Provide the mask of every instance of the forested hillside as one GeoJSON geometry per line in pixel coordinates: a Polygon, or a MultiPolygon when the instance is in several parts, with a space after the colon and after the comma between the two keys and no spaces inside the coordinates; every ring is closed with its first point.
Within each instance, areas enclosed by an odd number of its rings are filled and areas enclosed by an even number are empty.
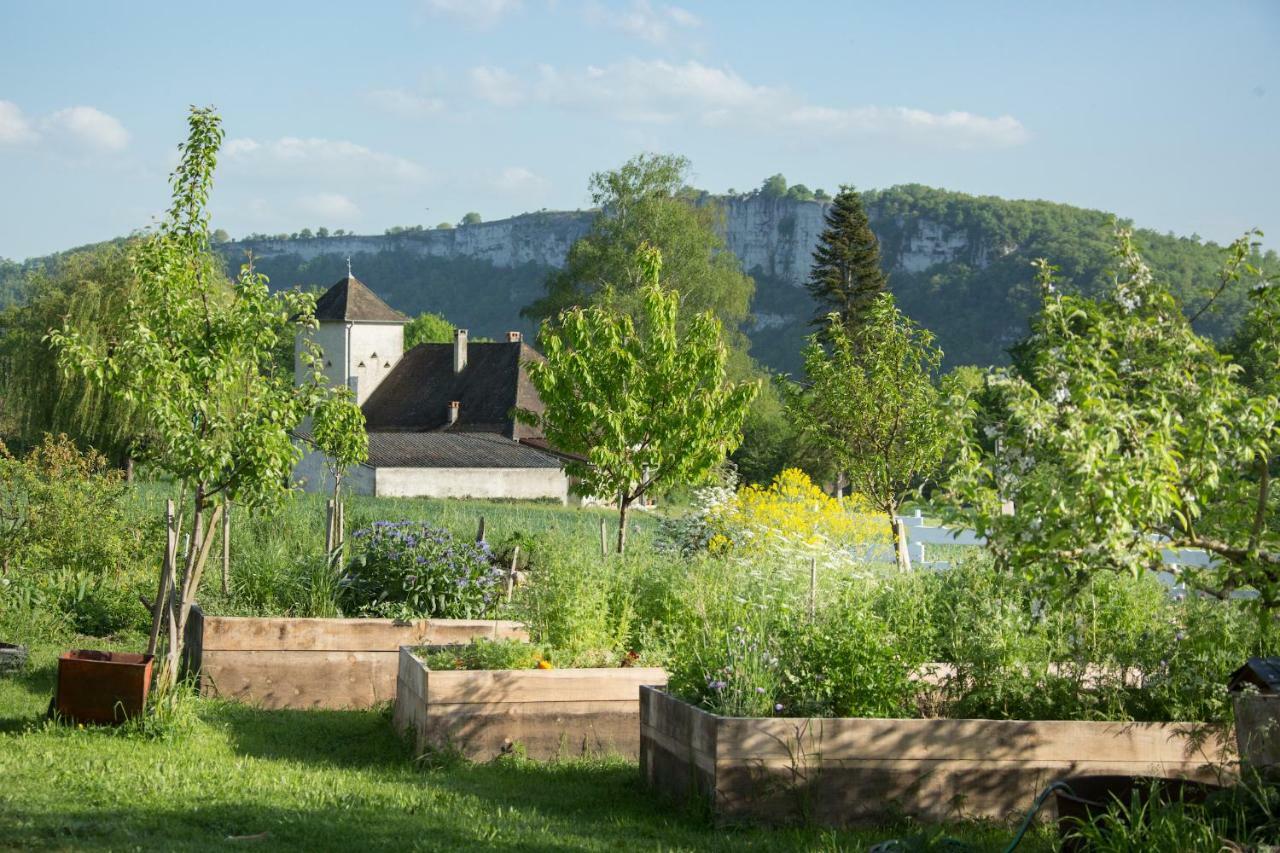
{"type": "MultiPolygon", "coordinates": [[[[865,193],[864,201],[881,244],[890,289],[910,316],[936,333],[948,365],[1005,363],[1006,348],[1022,336],[1037,299],[1029,263],[1040,256],[1059,266],[1068,286],[1095,293],[1107,281],[1115,218],[1111,214],[1041,201],[1012,201],[909,185],[865,193]]],[[[448,229],[411,229],[380,236],[310,236],[259,238],[221,244],[229,263],[239,264],[249,250],[275,286],[325,287],[345,274],[348,256],[357,275],[395,307],[408,314],[434,311],[482,336],[496,337],[509,329],[534,331],[520,311],[541,294],[547,273],[561,264],[569,245],[586,231],[594,212],[537,213],[448,229]]],[[[702,202],[721,205],[727,242],[756,282],[753,324],[747,329],[756,359],[777,370],[796,372],[803,340],[815,310],[802,284],[828,202],[778,188],[776,176],[759,191],[724,197],[702,196],[702,202]]],[[[1199,307],[1217,284],[1220,248],[1197,239],[1139,230],[1136,236],[1150,263],[1191,311],[1199,307]]],[[[1219,339],[1228,334],[1240,317],[1243,293],[1229,292],[1196,322],[1198,329],[1219,339]]],[[[24,270],[45,264],[48,259],[34,259],[23,264],[0,261],[0,306],[15,294],[24,270]]]]}

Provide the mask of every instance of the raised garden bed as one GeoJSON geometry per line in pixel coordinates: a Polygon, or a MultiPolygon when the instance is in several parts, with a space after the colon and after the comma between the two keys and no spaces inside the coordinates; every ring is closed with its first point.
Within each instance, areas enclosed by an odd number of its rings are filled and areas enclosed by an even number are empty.
{"type": "Polygon", "coordinates": [[[528,639],[522,624],[503,620],[427,619],[423,620],[226,617],[206,615],[194,608],[188,625],[186,670],[198,678],[201,693],[253,703],[266,708],[364,708],[396,698],[397,653],[401,645],[466,643],[477,637],[528,639]]]}
{"type": "Polygon", "coordinates": [[[720,823],[787,823],[800,820],[835,826],[882,823],[889,814],[935,822],[965,818],[1005,819],[1025,813],[1038,793],[1052,781],[1074,775],[1135,775],[1219,782],[1233,775],[1236,752],[1220,729],[1202,724],[931,719],[870,719],[728,718],[709,713],[657,689],[641,688],[640,717],[640,763],[648,786],[681,801],[693,796],[705,798],[720,823]]]}
{"type": "Polygon", "coordinates": [[[400,649],[395,715],[396,729],[413,733],[418,751],[437,750],[457,751],[470,760],[485,761],[516,750],[534,759],[613,754],[634,758],[639,754],[639,698],[641,685],[665,686],[668,677],[661,668],[635,667],[584,669],[473,670],[432,670],[408,647],[400,649]]]}

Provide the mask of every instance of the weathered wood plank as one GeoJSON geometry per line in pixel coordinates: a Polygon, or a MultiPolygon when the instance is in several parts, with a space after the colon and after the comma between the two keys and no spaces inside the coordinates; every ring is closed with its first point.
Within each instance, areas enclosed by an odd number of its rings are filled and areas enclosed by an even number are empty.
{"type": "Polygon", "coordinates": [[[416,620],[408,622],[386,619],[340,619],[227,617],[206,615],[204,619],[203,649],[217,651],[311,650],[320,651],[393,651],[402,645],[438,645],[467,642],[476,637],[528,639],[526,629],[520,623],[504,620],[416,620]]]}
{"type": "Polygon", "coordinates": [[[206,649],[203,658],[200,689],[204,695],[214,695],[260,705],[266,708],[362,708],[395,699],[397,652],[235,651],[211,651],[206,649]]]}
{"type": "Polygon", "coordinates": [[[660,668],[637,668],[608,669],[496,670],[467,671],[451,670],[427,670],[427,692],[431,703],[451,704],[472,703],[506,703],[510,704],[589,701],[625,701],[635,706],[634,713],[638,714],[639,689],[641,685],[666,684],[667,676],[660,668]]]}

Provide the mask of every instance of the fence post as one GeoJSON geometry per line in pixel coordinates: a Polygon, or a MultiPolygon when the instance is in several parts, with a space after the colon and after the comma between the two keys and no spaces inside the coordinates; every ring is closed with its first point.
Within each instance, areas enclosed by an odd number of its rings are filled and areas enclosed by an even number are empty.
{"type": "Polygon", "coordinates": [[[175,508],[173,499],[166,501],[166,543],[162,563],[162,568],[157,595],[152,608],[152,622],[146,654],[154,656],[157,650],[160,630],[167,605],[167,596],[171,570],[171,562],[175,546],[174,523],[175,508]]]}
{"type": "Polygon", "coordinates": [[[486,527],[485,518],[482,514],[479,518],[478,528],[476,536],[476,543],[485,541],[486,527]]]}
{"type": "Polygon", "coordinates": [[[512,598],[519,554],[519,545],[516,545],[513,552],[511,563],[506,583],[506,599],[509,603],[512,598]]]}
{"type": "Polygon", "coordinates": [[[229,596],[230,562],[231,547],[230,543],[231,529],[231,502],[229,498],[224,498],[224,509],[222,521],[222,593],[229,596]]]}
{"type": "Polygon", "coordinates": [[[606,525],[606,521],[602,518],[600,520],[600,543],[602,558],[608,558],[608,549],[606,525]]]}
{"type": "Polygon", "coordinates": [[[809,607],[808,616],[811,624],[815,619],[816,613],[816,598],[817,570],[816,557],[811,557],[810,564],[809,607]]]}

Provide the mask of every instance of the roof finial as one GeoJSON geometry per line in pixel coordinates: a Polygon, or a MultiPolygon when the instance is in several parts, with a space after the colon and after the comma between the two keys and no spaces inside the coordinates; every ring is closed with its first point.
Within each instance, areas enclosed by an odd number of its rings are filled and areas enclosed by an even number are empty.
{"type": "Polygon", "coordinates": [[[348,278],[352,278],[352,273],[351,260],[349,256],[346,258],[348,269],[348,278]]]}

